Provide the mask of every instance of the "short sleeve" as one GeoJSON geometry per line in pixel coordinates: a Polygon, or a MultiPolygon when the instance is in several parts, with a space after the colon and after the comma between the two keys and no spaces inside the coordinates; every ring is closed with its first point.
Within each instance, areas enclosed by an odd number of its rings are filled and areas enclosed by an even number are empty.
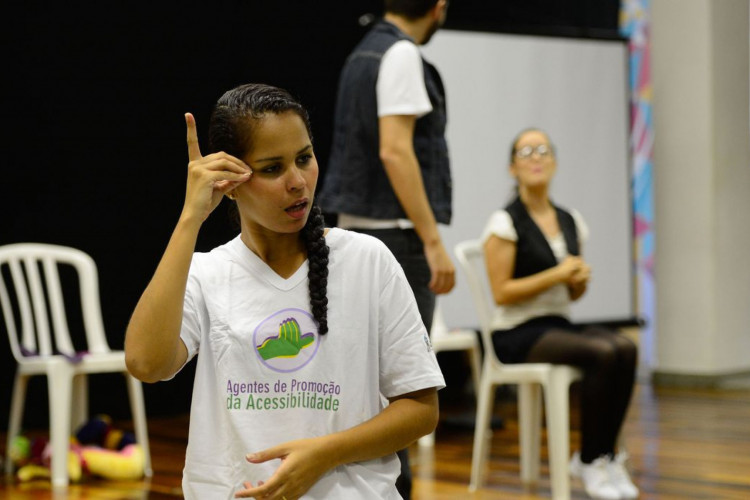
{"type": "Polygon", "coordinates": [[[180,337],[187,349],[188,353],[187,361],[191,360],[198,352],[202,335],[203,326],[207,316],[206,307],[198,274],[198,264],[194,255],[191,265],[186,286],[186,290],[183,305],[183,314],[180,337]]]}
{"type": "Polygon", "coordinates": [[[381,393],[388,398],[428,388],[440,389],[445,387],[445,382],[430,343],[426,328],[423,323],[413,294],[403,271],[393,256],[389,254],[392,265],[387,266],[391,271],[391,278],[386,281],[379,294],[380,378],[381,393]]]}
{"type": "Polygon", "coordinates": [[[167,381],[173,379],[192,359],[198,353],[201,339],[201,326],[207,316],[201,288],[194,270],[196,266],[194,256],[187,282],[185,295],[183,301],[183,314],[180,335],[180,339],[186,347],[187,351],[187,357],[184,364],[174,373],[162,381],[167,381]]]}
{"type": "Polygon", "coordinates": [[[376,89],[378,112],[378,117],[396,115],[413,115],[420,117],[432,111],[432,106],[425,86],[422,59],[418,47],[413,43],[407,40],[402,40],[397,42],[386,51],[381,60],[376,89]]]}
{"type": "Polygon", "coordinates": [[[582,215],[576,209],[571,209],[570,213],[573,218],[579,238],[579,244],[582,245],[588,241],[589,235],[589,229],[582,215]]]}
{"type": "Polygon", "coordinates": [[[486,242],[489,237],[494,235],[500,238],[514,242],[518,241],[518,236],[510,214],[504,210],[498,210],[491,215],[486,225],[481,238],[482,242],[486,242]]]}

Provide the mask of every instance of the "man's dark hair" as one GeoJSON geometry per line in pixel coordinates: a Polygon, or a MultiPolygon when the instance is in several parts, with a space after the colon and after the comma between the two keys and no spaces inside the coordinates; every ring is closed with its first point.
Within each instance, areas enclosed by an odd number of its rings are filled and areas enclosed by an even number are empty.
{"type": "Polygon", "coordinates": [[[438,0],[385,0],[385,11],[391,13],[401,15],[411,20],[419,18],[423,16],[438,3],[438,0]]]}

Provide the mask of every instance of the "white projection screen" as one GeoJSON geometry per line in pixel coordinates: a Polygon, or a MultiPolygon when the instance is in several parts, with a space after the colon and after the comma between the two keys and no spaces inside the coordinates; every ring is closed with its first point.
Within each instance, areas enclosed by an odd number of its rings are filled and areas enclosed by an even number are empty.
{"type": "MultiPolygon", "coordinates": [[[[510,141],[521,130],[534,125],[548,132],[556,148],[558,167],[550,195],[557,205],[579,209],[588,224],[591,234],[582,253],[592,268],[592,278],[587,294],[573,306],[573,320],[578,322],[627,321],[634,319],[634,292],[632,219],[628,135],[628,95],[627,44],[621,40],[595,40],[440,30],[423,49],[424,56],[440,70],[446,90],[448,115],[448,140],[454,188],[454,215],[451,225],[441,227],[441,233],[452,257],[455,244],[466,239],[478,238],[491,212],[506,205],[511,200],[514,183],[508,172],[510,141]]],[[[451,293],[439,297],[438,302],[450,327],[473,327],[479,324],[461,269],[457,269],[457,285],[451,293]]]]}

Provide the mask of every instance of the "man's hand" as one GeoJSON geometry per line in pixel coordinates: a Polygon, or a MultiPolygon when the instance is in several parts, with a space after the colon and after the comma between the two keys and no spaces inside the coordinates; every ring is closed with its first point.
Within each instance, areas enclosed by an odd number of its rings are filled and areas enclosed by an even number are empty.
{"type": "Polygon", "coordinates": [[[425,255],[431,272],[431,279],[428,287],[436,294],[444,294],[450,292],[455,284],[455,268],[453,263],[443,245],[442,241],[424,246],[425,255]]]}

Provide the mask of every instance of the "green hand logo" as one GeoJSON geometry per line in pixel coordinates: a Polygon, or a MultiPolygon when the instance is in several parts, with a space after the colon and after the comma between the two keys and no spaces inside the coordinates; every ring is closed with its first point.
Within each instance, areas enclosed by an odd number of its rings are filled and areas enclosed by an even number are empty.
{"type": "Polygon", "coordinates": [[[290,318],[283,321],[279,328],[279,333],[278,337],[272,337],[265,340],[257,349],[259,353],[264,360],[281,357],[296,357],[302,349],[310,345],[314,340],[314,335],[311,333],[301,335],[299,324],[294,318],[290,318]]]}

